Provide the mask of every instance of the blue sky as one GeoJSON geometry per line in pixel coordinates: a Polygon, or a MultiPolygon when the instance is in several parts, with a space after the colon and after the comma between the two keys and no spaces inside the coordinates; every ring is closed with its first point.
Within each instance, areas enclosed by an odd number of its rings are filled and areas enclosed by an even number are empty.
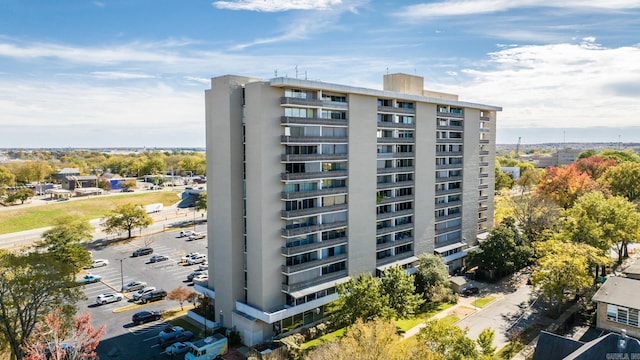
{"type": "Polygon", "coordinates": [[[523,143],[599,141],[640,142],[640,0],[445,0],[441,1],[341,0],[228,0],[224,1],[110,0],[94,1],[72,0],[0,0],[0,147],[104,147],[129,146],[164,147],[201,147],[205,145],[204,92],[213,76],[233,74],[262,78],[286,76],[380,89],[383,74],[401,72],[424,76],[426,89],[459,94],[460,100],[504,107],[498,115],[497,143],[515,143],[520,136],[523,143]]]}

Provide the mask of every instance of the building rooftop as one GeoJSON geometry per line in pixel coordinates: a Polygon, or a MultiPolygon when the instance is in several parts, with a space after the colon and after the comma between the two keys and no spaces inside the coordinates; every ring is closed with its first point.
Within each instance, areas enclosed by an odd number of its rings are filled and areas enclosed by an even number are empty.
{"type": "Polygon", "coordinates": [[[637,309],[640,308],[640,300],[636,297],[640,292],[640,280],[618,277],[609,277],[592,298],[592,301],[601,302],[623,306],[629,307],[637,309]]]}

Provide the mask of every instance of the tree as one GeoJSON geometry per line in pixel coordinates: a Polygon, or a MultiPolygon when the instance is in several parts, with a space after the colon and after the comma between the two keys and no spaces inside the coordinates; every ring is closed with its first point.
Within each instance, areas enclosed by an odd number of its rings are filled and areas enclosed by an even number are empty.
{"type": "Polygon", "coordinates": [[[178,301],[181,307],[181,312],[183,309],[183,303],[186,301],[193,302],[197,296],[196,292],[190,289],[188,289],[182,286],[180,286],[172,290],[167,293],[167,298],[170,300],[174,300],[178,301]]]}
{"type": "Polygon", "coordinates": [[[121,186],[126,189],[130,189],[138,187],[137,186],[137,181],[132,179],[130,179],[121,183],[121,186]]]}
{"type": "Polygon", "coordinates": [[[543,169],[528,168],[521,171],[520,176],[515,182],[521,189],[521,194],[524,194],[529,191],[537,185],[542,177],[544,173],[543,169]]]}
{"type": "Polygon", "coordinates": [[[515,220],[518,226],[529,242],[533,242],[539,238],[545,230],[551,230],[556,226],[561,210],[554,202],[536,193],[531,194],[523,194],[519,196],[509,197],[508,201],[508,205],[515,220]]]}
{"type": "Polygon", "coordinates": [[[636,210],[635,205],[623,197],[615,196],[608,198],[601,192],[592,192],[582,196],[577,200],[572,208],[565,211],[561,232],[565,239],[590,245],[601,250],[604,255],[613,246],[617,249],[619,262],[621,262],[627,243],[634,242],[640,231],[640,215],[636,210]]]}
{"type": "Polygon", "coordinates": [[[21,204],[24,204],[24,202],[35,195],[35,193],[33,190],[26,188],[20,188],[14,192],[9,194],[7,198],[7,203],[11,204],[18,200],[21,201],[21,204]]]}
{"type": "Polygon", "coordinates": [[[535,243],[536,251],[540,256],[537,261],[537,267],[532,276],[532,285],[540,291],[543,298],[557,304],[558,314],[564,302],[566,293],[580,294],[594,282],[590,270],[590,264],[606,262],[608,260],[602,256],[601,251],[587,244],[567,242],[556,240],[550,240],[543,242],[535,243]]]}
{"type": "Polygon", "coordinates": [[[110,234],[122,231],[128,231],[128,238],[131,238],[132,234],[132,229],[137,228],[147,228],[153,221],[148,215],[142,206],[133,204],[123,204],[110,212],[102,225],[105,232],[110,234]]]}
{"type": "Polygon", "coordinates": [[[492,345],[495,337],[494,331],[490,328],[486,328],[480,333],[476,341],[482,351],[482,355],[490,357],[495,353],[496,347],[492,345]]]}
{"type": "Polygon", "coordinates": [[[513,187],[514,183],[513,177],[508,173],[501,171],[499,167],[496,167],[495,172],[495,189],[496,191],[507,188],[507,189],[511,189],[513,187]]]}
{"type": "Polygon", "coordinates": [[[415,277],[416,291],[421,294],[426,301],[433,302],[437,302],[445,300],[448,296],[452,295],[452,292],[448,285],[449,284],[448,273],[447,269],[440,256],[433,254],[424,253],[424,254],[419,255],[419,265],[416,270],[415,277]]]}
{"type": "Polygon", "coordinates": [[[578,155],[577,160],[583,159],[586,158],[593,156],[597,154],[597,151],[593,149],[590,149],[583,151],[578,155]]]}
{"type": "Polygon", "coordinates": [[[478,249],[469,253],[467,260],[470,266],[477,266],[483,269],[497,272],[500,277],[511,273],[525,266],[530,262],[533,252],[525,237],[521,235],[515,226],[515,222],[513,218],[507,217],[498,227],[493,229],[485,241],[481,242],[478,249]]]}
{"type": "Polygon", "coordinates": [[[585,173],[589,175],[593,180],[598,180],[605,172],[609,168],[616,165],[616,159],[605,159],[599,156],[591,156],[591,157],[580,159],[573,164],[579,172],[585,173]]]}
{"type": "Polygon", "coordinates": [[[395,317],[401,319],[406,319],[412,317],[418,310],[424,301],[419,294],[415,294],[414,278],[406,273],[400,266],[393,266],[383,271],[380,284],[382,293],[388,300],[388,306],[395,313],[395,317]]]}
{"type": "Polygon", "coordinates": [[[617,195],[625,197],[629,202],[637,202],[640,198],[640,163],[632,162],[625,162],[615,166],[608,168],[600,179],[600,182],[606,184],[613,195],[617,195]]]}
{"type": "Polygon", "coordinates": [[[91,264],[91,258],[90,254],[81,244],[92,239],[94,228],[90,225],[88,221],[80,219],[70,215],[64,215],[54,220],[54,226],[50,229],[44,232],[42,236],[43,240],[35,246],[45,248],[49,254],[60,261],[72,266],[72,276],[75,277],[79,270],[91,264]]]}
{"type": "Polygon", "coordinates": [[[2,251],[0,255],[0,336],[7,341],[14,357],[21,360],[24,356],[24,348],[33,332],[37,323],[43,320],[45,315],[59,308],[65,318],[70,318],[75,311],[74,304],[83,296],[78,288],[69,286],[69,274],[73,272],[71,266],[52,257],[48,254],[35,252],[24,255],[18,255],[2,251]]]}
{"type": "Polygon", "coordinates": [[[97,355],[95,351],[99,343],[100,339],[105,332],[105,326],[103,325],[96,330],[90,323],[90,314],[84,314],[74,318],[72,326],[66,326],[63,312],[59,309],[54,309],[54,311],[46,315],[44,320],[44,324],[37,324],[31,337],[25,348],[26,360],[82,360],[95,359],[97,355]]]}
{"type": "Polygon", "coordinates": [[[475,342],[466,336],[468,329],[461,329],[455,325],[446,322],[442,320],[437,320],[433,321],[428,321],[418,334],[418,338],[419,346],[424,347],[428,352],[432,353],[439,354],[441,359],[446,360],[454,360],[473,359],[478,358],[478,354],[475,342]]]}
{"type": "Polygon", "coordinates": [[[0,167],[0,195],[1,197],[4,193],[6,187],[15,184],[15,176],[7,167],[1,166],[0,167]]]}
{"type": "Polygon", "coordinates": [[[206,211],[207,209],[207,196],[206,192],[202,192],[198,194],[198,198],[195,203],[195,208],[197,211],[204,210],[206,211]]]}
{"type": "Polygon", "coordinates": [[[389,300],[382,292],[379,285],[380,279],[373,277],[369,274],[361,274],[355,279],[351,278],[347,282],[337,285],[337,290],[339,297],[336,303],[338,309],[334,314],[334,322],[339,328],[353,324],[358,318],[367,323],[379,317],[389,319],[393,316],[393,312],[388,306],[389,300]]]}
{"type": "Polygon", "coordinates": [[[378,359],[390,360],[421,359],[427,360],[438,359],[432,356],[417,356],[420,354],[426,354],[426,350],[420,352],[407,341],[402,341],[402,339],[397,333],[395,325],[391,322],[379,319],[366,323],[359,319],[352,326],[348,328],[343,337],[339,340],[323,344],[314,349],[306,358],[316,360],[355,360],[378,359]]]}
{"type": "Polygon", "coordinates": [[[538,186],[537,191],[544,196],[556,202],[556,204],[564,209],[570,208],[578,197],[595,190],[602,190],[602,186],[595,182],[588,174],[579,172],[575,166],[570,165],[562,168],[551,168],[547,169],[538,186]]]}
{"type": "Polygon", "coordinates": [[[600,152],[599,155],[605,159],[613,159],[617,161],[617,163],[630,162],[640,162],[640,157],[633,149],[617,150],[611,149],[607,149],[600,152]]]}

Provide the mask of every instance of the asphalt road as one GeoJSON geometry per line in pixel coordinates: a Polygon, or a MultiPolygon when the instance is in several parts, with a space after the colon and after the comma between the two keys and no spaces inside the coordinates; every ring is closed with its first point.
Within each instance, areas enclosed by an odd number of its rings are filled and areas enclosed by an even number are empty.
{"type": "MultiPolygon", "coordinates": [[[[186,242],[186,238],[177,238],[180,229],[145,236],[122,244],[106,246],[91,250],[93,259],[109,259],[109,265],[86,271],[102,276],[102,282],[85,285],[83,289],[88,300],[78,303],[79,313],[88,312],[95,327],[105,325],[106,331],[98,348],[98,354],[101,359],[154,359],[171,358],[162,352],[158,344],[158,334],[167,323],[156,321],[136,326],[131,323],[131,317],[135,312],[143,310],[157,310],[162,311],[181,307],[177,301],[164,300],[136,306],[132,309],[114,313],[114,310],[133,304],[126,300],[99,306],[95,304],[96,297],[105,292],[120,291],[122,285],[134,280],[141,280],[152,286],[169,291],[180,286],[191,287],[191,283],[186,283],[186,276],[198,267],[198,265],[186,266],[178,265],[179,259],[187,253],[196,251],[202,253],[207,253],[207,239],[186,242]],[[137,257],[131,257],[134,250],[148,245],[154,249],[154,254],[137,257]],[[169,260],[153,264],[148,262],[150,257],[157,254],[169,256],[169,260]]],[[[206,232],[206,224],[196,226],[198,231],[206,232]]]]}

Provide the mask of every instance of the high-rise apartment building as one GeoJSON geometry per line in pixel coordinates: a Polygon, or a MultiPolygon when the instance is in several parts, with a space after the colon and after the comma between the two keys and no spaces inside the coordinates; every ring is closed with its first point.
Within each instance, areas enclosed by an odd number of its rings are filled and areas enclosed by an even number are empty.
{"type": "Polygon", "coordinates": [[[479,234],[486,233],[493,223],[493,203],[496,114],[500,107],[458,101],[454,95],[423,90],[423,78],[404,74],[385,75],[383,90],[379,90],[284,77],[263,80],[238,76],[223,76],[212,79],[211,88],[206,92],[209,240],[209,287],[214,295],[216,309],[224,326],[238,329],[245,344],[251,345],[273,336],[319,320],[324,316],[325,305],[337,299],[335,285],[363,273],[378,274],[389,266],[399,265],[411,272],[421,253],[439,253],[451,271],[461,267],[468,249],[476,245],[479,234]]]}

